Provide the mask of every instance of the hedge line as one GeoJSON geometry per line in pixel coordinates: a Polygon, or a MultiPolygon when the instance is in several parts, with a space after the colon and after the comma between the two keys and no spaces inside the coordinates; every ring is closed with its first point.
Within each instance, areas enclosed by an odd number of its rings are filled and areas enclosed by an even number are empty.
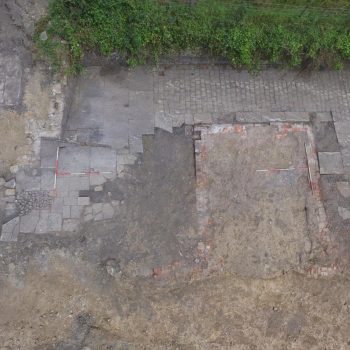
{"type": "Polygon", "coordinates": [[[161,56],[187,51],[227,58],[234,67],[259,68],[262,62],[285,64],[290,67],[313,67],[328,66],[341,69],[343,63],[350,58],[350,13],[348,7],[324,9],[320,7],[296,5],[289,5],[287,0],[284,4],[264,5],[250,1],[197,0],[195,7],[185,2],[178,1],[136,0],[52,0],[48,17],[44,18],[38,23],[35,37],[39,51],[49,57],[54,67],[58,70],[66,59],[72,71],[79,70],[81,58],[86,50],[96,51],[106,56],[116,51],[131,65],[141,64],[150,59],[157,61],[161,56]],[[47,32],[48,38],[42,35],[43,30],[47,32]]]}

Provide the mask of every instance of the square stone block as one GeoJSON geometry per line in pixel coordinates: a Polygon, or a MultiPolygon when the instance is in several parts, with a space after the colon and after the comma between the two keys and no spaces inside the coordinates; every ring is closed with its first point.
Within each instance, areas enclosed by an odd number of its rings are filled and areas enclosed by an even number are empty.
{"type": "Polygon", "coordinates": [[[319,152],[318,155],[320,170],[320,174],[322,175],[343,174],[344,170],[343,168],[343,164],[341,154],[340,152],[319,152]]]}
{"type": "Polygon", "coordinates": [[[81,206],[86,206],[90,204],[90,198],[88,197],[78,197],[78,205],[81,206]]]}

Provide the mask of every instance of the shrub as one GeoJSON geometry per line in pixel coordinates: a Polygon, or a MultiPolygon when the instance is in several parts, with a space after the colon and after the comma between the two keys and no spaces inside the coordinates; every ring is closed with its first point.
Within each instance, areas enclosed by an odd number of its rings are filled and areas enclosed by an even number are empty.
{"type": "MultiPolygon", "coordinates": [[[[74,72],[79,71],[81,59],[85,51],[96,51],[103,55],[108,55],[116,51],[131,65],[141,64],[150,59],[156,61],[162,56],[185,51],[204,53],[227,58],[233,66],[254,69],[260,66],[262,62],[283,64],[293,67],[310,66],[316,68],[323,65],[337,67],[350,58],[350,21],[349,8],[342,9],[339,13],[332,8],[301,7],[305,0],[293,0],[293,7],[286,1],[271,0],[249,1],[198,0],[194,7],[183,1],[135,0],[53,0],[50,6],[49,15],[38,23],[35,37],[39,52],[47,56],[57,70],[67,58],[70,70],[74,72]],[[44,41],[40,40],[40,34],[45,29],[50,39],[44,41]]],[[[324,4],[330,6],[330,0],[324,4]]]]}

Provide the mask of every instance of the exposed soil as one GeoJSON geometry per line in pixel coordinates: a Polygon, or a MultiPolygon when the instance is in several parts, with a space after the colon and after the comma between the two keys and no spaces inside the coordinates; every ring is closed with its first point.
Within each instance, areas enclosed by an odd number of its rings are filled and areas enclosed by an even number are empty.
{"type": "Polygon", "coordinates": [[[145,155],[138,165],[130,167],[125,177],[109,184],[110,196],[120,202],[120,214],[117,220],[87,227],[69,235],[23,235],[17,244],[4,245],[1,253],[0,336],[1,349],[69,350],[89,348],[95,349],[348,349],[350,345],[349,330],[349,281],[340,277],[316,279],[290,272],[275,278],[250,278],[220,271],[208,274],[195,260],[195,248],[199,238],[196,234],[196,222],[194,214],[194,180],[193,147],[191,136],[187,136],[181,128],[173,135],[162,131],[145,139],[145,155]]]}

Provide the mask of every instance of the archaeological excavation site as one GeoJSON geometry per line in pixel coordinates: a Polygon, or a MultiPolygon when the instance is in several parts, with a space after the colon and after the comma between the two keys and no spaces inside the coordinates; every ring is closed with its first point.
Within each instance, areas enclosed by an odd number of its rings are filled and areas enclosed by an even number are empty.
{"type": "MultiPolygon", "coordinates": [[[[341,71],[327,69],[303,72],[270,66],[256,73],[234,68],[226,62],[205,57],[182,56],[133,67],[110,57],[87,56],[80,73],[72,75],[55,72],[48,63],[37,57],[31,37],[35,30],[34,25],[47,11],[47,1],[3,0],[0,4],[0,350],[133,350],[144,349],[325,350],[350,350],[350,71],[346,65],[341,71]]],[[[40,40],[47,40],[42,31],[40,40]]]]}

